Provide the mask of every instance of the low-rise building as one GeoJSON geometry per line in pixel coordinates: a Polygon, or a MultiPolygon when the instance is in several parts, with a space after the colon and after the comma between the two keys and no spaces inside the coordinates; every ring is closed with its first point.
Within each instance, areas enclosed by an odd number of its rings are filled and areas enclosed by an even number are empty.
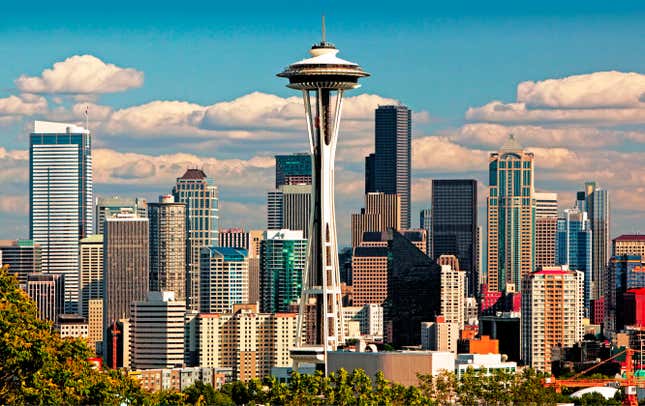
{"type": "Polygon", "coordinates": [[[83,316],[76,314],[59,314],[54,327],[62,338],[68,337],[79,338],[88,338],[88,324],[83,316]]]}
{"type": "Polygon", "coordinates": [[[365,352],[336,351],[328,353],[328,371],[337,371],[342,368],[350,372],[356,369],[363,369],[372,379],[379,371],[383,372],[385,379],[407,386],[418,385],[418,374],[423,374],[436,376],[442,371],[454,371],[455,365],[455,359],[454,354],[447,352],[423,351],[365,352]]]}
{"type": "Polygon", "coordinates": [[[517,362],[507,362],[502,360],[502,356],[499,354],[458,354],[455,363],[455,372],[458,377],[462,376],[469,368],[484,371],[487,375],[492,373],[495,370],[504,370],[513,373],[517,370],[517,362]]]}

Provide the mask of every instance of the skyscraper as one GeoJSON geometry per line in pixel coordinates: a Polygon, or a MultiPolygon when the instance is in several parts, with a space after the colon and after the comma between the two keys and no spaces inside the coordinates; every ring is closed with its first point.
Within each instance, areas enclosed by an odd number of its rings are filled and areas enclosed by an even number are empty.
{"type": "Polygon", "coordinates": [[[461,269],[466,272],[467,295],[472,297],[478,293],[479,279],[477,264],[477,181],[472,179],[432,179],[432,228],[433,254],[437,257],[444,255],[454,255],[458,258],[461,269]]]}
{"type": "Polygon", "coordinates": [[[382,192],[388,194],[399,194],[401,198],[401,208],[402,228],[410,228],[411,180],[411,110],[402,105],[386,105],[377,107],[375,114],[375,190],[369,190],[375,192],[382,192]]]}
{"type": "Polygon", "coordinates": [[[41,273],[41,250],[39,245],[30,240],[0,240],[0,266],[9,265],[9,273],[16,276],[21,287],[26,290],[27,276],[30,273],[41,273]]]}
{"type": "Polygon", "coordinates": [[[148,204],[150,258],[150,291],[172,291],[176,301],[185,301],[186,297],[186,204],[175,202],[172,195],[159,196],[159,202],[148,204]]]}
{"type": "Polygon", "coordinates": [[[92,235],[80,240],[80,271],[79,275],[80,283],[80,292],[79,313],[89,321],[89,304],[90,300],[103,300],[103,256],[104,250],[103,239],[103,235],[92,235]]]}
{"type": "Polygon", "coordinates": [[[426,251],[429,257],[434,257],[433,251],[432,228],[432,208],[427,208],[420,211],[420,228],[425,229],[427,236],[427,244],[426,251]]]}
{"type": "Polygon", "coordinates": [[[308,237],[311,208],[311,184],[289,184],[279,186],[277,191],[268,192],[267,210],[267,225],[268,229],[282,229],[299,230],[303,231],[304,237],[308,237]]]}
{"type": "Polygon", "coordinates": [[[592,251],[592,233],[586,212],[581,212],[578,208],[564,209],[564,218],[558,219],[557,226],[557,239],[556,262],[559,265],[568,265],[569,269],[582,272],[584,279],[584,303],[585,315],[589,316],[591,293],[592,251]]]}
{"type": "Polygon", "coordinates": [[[189,310],[199,310],[199,288],[200,284],[199,280],[200,268],[199,261],[201,249],[205,247],[218,246],[219,242],[218,234],[219,230],[219,204],[218,189],[213,180],[206,175],[204,171],[197,169],[188,169],[183,176],[177,179],[173,192],[175,201],[186,204],[187,222],[187,246],[186,259],[187,263],[186,292],[186,302],[189,310]]]}
{"type": "Polygon", "coordinates": [[[418,345],[421,334],[421,322],[433,320],[440,314],[441,308],[441,267],[401,233],[393,231],[388,242],[389,257],[387,279],[387,298],[384,304],[384,328],[388,341],[397,346],[418,345]]]}
{"type": "Polygon", "coordinates": [[[398,230],[402,229],[401,200],[399,195],[386,194],[381,192],[371,192],[365,195],[365,208],[361,209],[361,213],[352,213],[351,221],[352,233],[352,247],[354,248],[360,245],[365,232],[378,232],[385,231],[391,228],[398,230]]]}
{"type": "Polygon", "coordinates": [[[594,299],[603,296],[607,289],[603,285],[603,281],[606,281],[605,272],[609,260],[610,242],[610,205],[608,191],[603,189],[595,182],[586,182],[584,192],[578,192],[579,198],[584,197],[584,209],[588,214],[591,224],[591,229],[593,233],[592,264],[593,268],[592,273],[593,289],[594,299]]]}
{"type": "Polygon", "coordinates": [[[302,274],[305,269],[307,241],[302,235],[302,231],[284,230],[267,230],[264,239],[261,243],[260,276],[260,304],[262,313],[288,312],[299,300],[302,288],[302,274]]]}
{"type": "Polygon", "coordinates": [[[34,130],[30,137],[30,237],[35,244],[40,244],[42,255],[42,270],[46,273],[65,275],[65,312],[78,312],[79,288],[78,274],[79,264],[79,240],[91,234],[93,223],[93,197],[91,139],[89,130],[72,124],[35,121],[34,130]]]}
{"type": "Polygon", "coordinates": [[[145,300],[149,289],[149,219],[123,213],[106,219],[104,233],[104,264],[103,281],[104,303],[104,315],[103,319],[106,326],[111,326],[114,321],[130,317],[130,306],[133,301],[145,300]]]}
{"type": "Polygon", "coordinates": [[[558,206],[557,193],[541,193],[535,192],[536,205],[535,228],[535,265],[536,269],[543,267],[556,265],[555,256],[556,258],[556,233],[558,217],[558,206]]]}
{"type": "Polygon", "coordinates": [[[309,153],[294,153],[296,154],[282,155],[275,155],[275,187],[276,189],[283,185],[304,184],[311,184],[312,178],[312,172],[311,157],[309,153]]]}
{"type": "Polygon", "coordinates": [[[130,358],[132,369],[172,368],[183,364],[184,358],[184,321],[186,310],[186,301],[175,300],[174,292],[158,291],[148,292],[146,300],[134,301],[131,306],[130,358]]]}
{"type": "Polygon", "coordinates": [[[552,348],[557,346],[568,347],[572,346],[583,338],[584,331],[582,323],[583,317],[583,273],[576,271],[571,271],[565,266],[560,267],[547,267],[526,276],[522,282],[522,308],[521,327],[522,359],[529,366],[543,372],[551,373],[552,348]]]}
{"type": "Polygon", "coordinates": [[[200,279],[200,294],[201,300],[200,311],[204,313],[227,313],[232,311],[234,305],[248,303],[248,297],[249,263],[247,250],[242,248],[218,247],[202,248],[200,263],[201,272],[200,279]]]}
{"type": "Polygon", "coordinates": [[[105,218],[121,212],[125,209],[137,214],[140,217],[147,217],[147,201],[143,198],[131,198],[116,196],[110,197],[98,197],[96,204],[96,214],[95,218],[96,222],[95,229],[97,234],[103,234],[103,230],[105,218]]]}
{"type": "Polygon", "coordinates": [[[534,196],[534,155],[525,151],[511,134],[499,152],[489,154],[489,187],[487,224],[488,228],[488,262],[487,282],[489,291],[519,290],[521,279],[534,270],[535,201],[534,196]]]}

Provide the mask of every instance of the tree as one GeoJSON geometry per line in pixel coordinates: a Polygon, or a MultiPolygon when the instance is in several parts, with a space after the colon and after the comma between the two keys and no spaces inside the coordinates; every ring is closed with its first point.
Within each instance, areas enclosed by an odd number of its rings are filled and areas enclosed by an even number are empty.
{"type": "Polygon", "coordinates": [[[204,384],[201,380],[185,389],[183,392],[186,396],[185,401],[190,404],[199,406],[204,405],[229,406],[235,406],[235,404],[231,398],[226,394],[220,391],[216,391],[211,384],[204,384]]]}
{"type": "Polygon", "coordinates": [[[123,403],[142,405],[158,403],[148,393],[144,392],[136,381],[116,371],[101,372],[93,369],[86,359],[93,354],[85,341],[81,339],[62,338],[52,330],[52,323],[39,319],[37,306],[18,285],[16,278],[8,273],[8,267],[1,267],[0,272],[0,361],[0,404],[98,404],[115,405],[123,403]]]}

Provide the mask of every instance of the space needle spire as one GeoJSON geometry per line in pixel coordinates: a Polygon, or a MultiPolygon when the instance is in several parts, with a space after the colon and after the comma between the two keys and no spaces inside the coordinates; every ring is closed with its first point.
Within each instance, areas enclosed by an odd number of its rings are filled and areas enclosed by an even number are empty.
{"type": "Polygon", "coordinates": [[[358,64],[337,58],[339,50],[332,44],[326,41],[325,20],[322,16],[322,42],[313,45],[309,52],[312,57],[293,63],[277,76],[289,79],[287,87],[302,91],[312,160],[312,186],[311,211],[307,258],[302,284],[302,291],[300,300],[296,343],[291,353],[296,369],[300,363],[313,363],[327,374],[327,352],[334,351],[344,343],[344,333],[338,256],[334,198],[334,162],[342,109],[344,91],[359,87],[358,79],[369,76],[358,64]]]}

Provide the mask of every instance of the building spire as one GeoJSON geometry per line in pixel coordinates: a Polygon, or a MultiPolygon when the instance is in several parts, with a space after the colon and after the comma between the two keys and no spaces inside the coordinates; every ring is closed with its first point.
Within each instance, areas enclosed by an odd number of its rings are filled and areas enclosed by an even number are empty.
{"type": "Polygon", "coordinates": [[[322,30],[322,42],[320,43],[325,44],[326,42],[326,35],[325,20],[325,16],[323,13],[322,18],[322,26],[321,24],[322,30]]]}

